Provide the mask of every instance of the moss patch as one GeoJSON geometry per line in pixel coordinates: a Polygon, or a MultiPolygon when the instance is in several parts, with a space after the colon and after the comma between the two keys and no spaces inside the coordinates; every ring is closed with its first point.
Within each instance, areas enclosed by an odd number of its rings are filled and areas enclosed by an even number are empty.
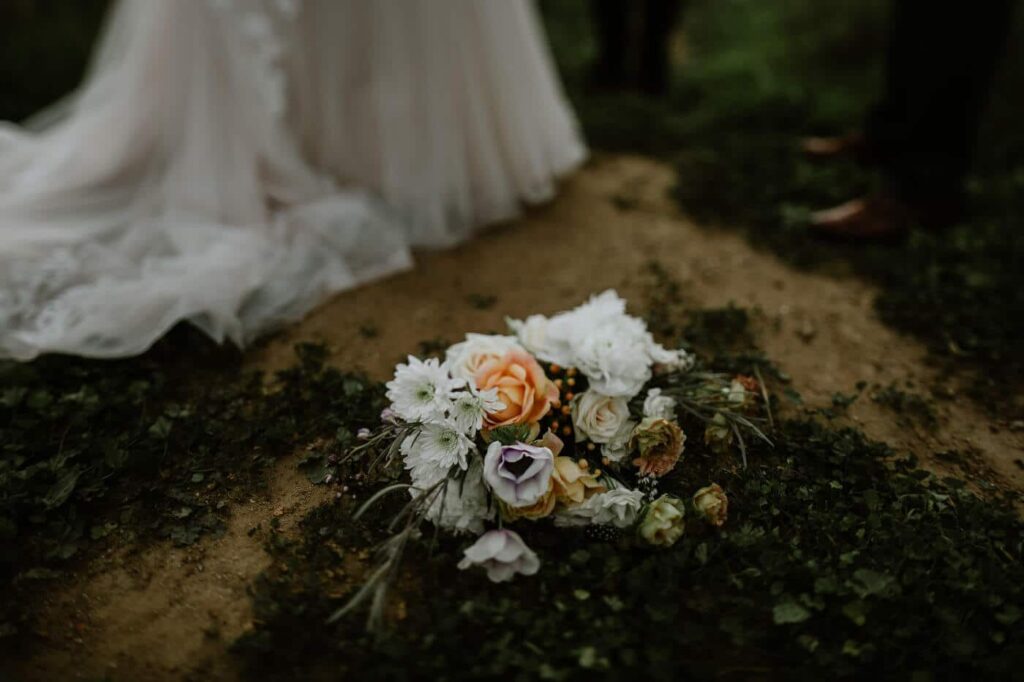
{"type": "Polygon", "coordinates": [[[190,545],[207,533],[218,534],[233,503],[258,493],[265,484],[264,472],[277,458],[324,439],[344,445],[353,439],[352,425],[376,418],[382,406],[382,388],[360,376],[325,367],[323,347],[298,346],[298,363],[268,380],[259,374],[241,372],[238,352],[218,349],[194,331],[180,328],[144,357],[112,363],[51,356],[29,364],[0,363],[0,543],[0,585],[14,590],[0,609],[0,634],[13,635],[31,621],[31,597],[83,555],[114,542],[140,546],[156,539],[167,539],[178,545],[190,545]]]}

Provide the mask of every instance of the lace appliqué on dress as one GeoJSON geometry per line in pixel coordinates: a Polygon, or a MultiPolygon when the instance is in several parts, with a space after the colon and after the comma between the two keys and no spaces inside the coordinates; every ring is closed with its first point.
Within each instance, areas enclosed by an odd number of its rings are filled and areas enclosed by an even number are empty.
{"type": "Polygon", "coordinates": [[[269,106],[275,117],[280,118],[284,116],[287,104],[287,75],[285,63],[288,49],[287,32],[301,10],[301,0],[207,0],[215,10],[219,12],[232,24],[238,27],[239,36],[250,54],[255,71],[256,86],[269,106]]]}

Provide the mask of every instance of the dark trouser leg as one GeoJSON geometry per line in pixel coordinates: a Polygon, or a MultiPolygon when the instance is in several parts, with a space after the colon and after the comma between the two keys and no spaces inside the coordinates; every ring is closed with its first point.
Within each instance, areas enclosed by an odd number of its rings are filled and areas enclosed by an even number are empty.
{"type": "Polygon", "coordinates": [[[629,26],[629,5],[627,0],[591,0],[591,10],[598,40],[598,57],[594,67],[593,78],[596,85],[604,87],[620,87],[625,83],[627,74],[629,26]]]}
{"type": "Polygon", "coordinates": [[[911,203],[927,203],[936,199],[945,200],[959,196],[973,152],[979,121],[999,55],[1006,42],[1012,11],[1013,0],[985,0],[969,6],[921,0],[895,0],[891,40],[887,61],[885,94],[881,103],[869,117],[867,128],[868,140],[882,151],[883,169],[892,191],[900,198],[911,203]]]}
{"type": "Polygon", "coordinates": [[[641,47],[639,83],[640,89],[648,94],[657,95],[663,94],[668,90],[670,71],[670,59],[669,50],[671,37],[681,10],[682,0],[646,0],[644,11],[644,29],[641,47]]]}

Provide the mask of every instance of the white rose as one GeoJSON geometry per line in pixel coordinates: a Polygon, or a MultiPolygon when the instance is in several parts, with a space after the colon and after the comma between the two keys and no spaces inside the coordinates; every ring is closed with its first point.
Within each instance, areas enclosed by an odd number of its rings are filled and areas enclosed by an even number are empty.
{"type": "Polygon", "coordinates": [[[476,566],[486,569],[488,577],[492,582],[502,582],[510,580],[517,574],[532,575],[539,571],[540,562],[536,554],[530,549],[516,532],[507,529],[487,531],[471,546],[464,551],[464,557],[457,566],[462,570],[476,566]]]}
{"type": "Polygon", "coordinates": [[[522,349],[515,337],[506,336],[475,334],[467,334],[466,340],[450,347],[446,352],[446,362],[453,377],[471,382],[479,368],[485,361],[496,357],[500,357],[510,350],[522,349]]]}
{"type": "Polygon", "coordinates": [[[629,416],[628,404],[624,398],[606,396],[592,390],[588,390],[574,399],[572,403],[572,417],[578,440],[583,441],[589,439],[596,443],[607,443],[616,435],[629,416]]]}
{"type": "Polygon", "coordinates": [[[648,392],[644,402],[643,409],[644,416],[646,417],[670,420],[675,418],[677,404],[676,400],[669,396],[663,395],[661,389],[657,388],[652,388],[648,392]]]}
{"type": "Polygon", "coordinates": [[[631,420],[627,420],[621,426],[618,432],[607,443],[602,446],[602,453],[605,458],[614,463],[620,462],[628,455],[630,450],[629,445],[632,434],[639,422],[631,420]]]}
{"type": "Polygon", "coordinates": [[[611,525],[620,528],[627,528],[635,523],[644,501],[644,494],[640,491],[623,488],[616,488],[592,496],[579,505],[562,510],[553,518],[556,526],[611,525]]]}

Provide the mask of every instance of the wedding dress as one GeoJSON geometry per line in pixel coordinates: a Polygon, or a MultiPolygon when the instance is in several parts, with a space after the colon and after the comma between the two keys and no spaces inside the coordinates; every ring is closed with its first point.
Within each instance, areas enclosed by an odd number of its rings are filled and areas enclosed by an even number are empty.
{"type": "Polygon", "coordinates": [[[446,247],[465,239],[481,226],[516,216],[523,204],[551,198],[556,178],[579,165],[586,153],[552,67],[539,23],[528,0],[122,0],[116,7],[89,76],[79,92],[25,128],[0,126],[0,356],[27,360],[48,351],[107,358],[142,353],[178,321],[188,320],[215,339],[244,344],[267,329],[297,319],[328,295],[410,267],[412,247],[446,247]]]}

